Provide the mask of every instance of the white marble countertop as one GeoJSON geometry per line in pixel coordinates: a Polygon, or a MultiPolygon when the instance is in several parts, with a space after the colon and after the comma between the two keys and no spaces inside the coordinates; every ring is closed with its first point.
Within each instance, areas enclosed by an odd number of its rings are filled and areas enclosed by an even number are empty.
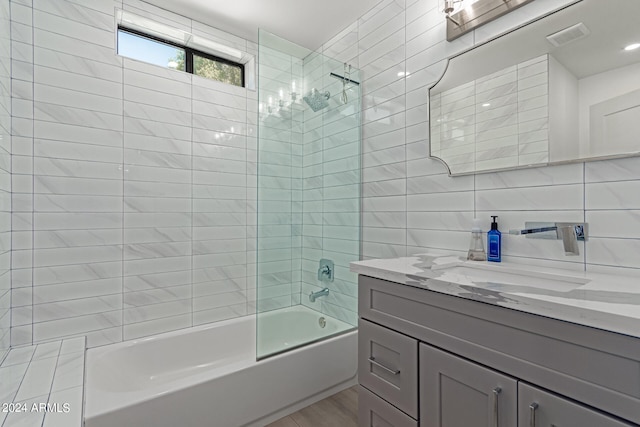
{"type": "Polygon", "coordinates": [[[0,365],[0,402],[3,406],[0,412],[0,427],[81,427],[83,423],[84,377],[85,350],[86,344],[84,336],[29,346],[12,348],[0,365]]]}
{"type": "Polygon", "coordinates": [[[380,259],[352,262],[350,268],[353,272],[398,283],[534,314],[640,338],[640,280],[633,277],[545,268],[515,264],[466,261],[459,258],[426,254],[392,259],[380,259]],[[518,277],[514,277],[514,273],[525,275],[525,281],[516,284],[518,277]],[[470,267],[481,273],[473,277],[474,271],[466,267],[470,267]],[[501,279],[494,281],[491,272],[501,279]]]}

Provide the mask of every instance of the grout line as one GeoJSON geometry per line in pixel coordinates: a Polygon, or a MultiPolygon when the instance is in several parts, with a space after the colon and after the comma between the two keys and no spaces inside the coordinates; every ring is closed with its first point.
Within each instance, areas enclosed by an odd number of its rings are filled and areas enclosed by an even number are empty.
{"type": "MultiPolygon", "coordinates": [[[[33,310],[35,301],[34,296],[35,291],[34,284],[35,234],[35,182],[35,158],[34,154],[35,148],[35,73],[35,49],[32,45],[31,53],[31,65],[32,77],[31,86],[32,90],[31,103],[32,112],[31,125],[31,175],[31,203],[30,207],[31,215],[31,245],[30,249],[31,255],[30,265],[31,303],[31,335],[30,339],[32,344],[34,343],[35,329],[34,317],[33,310]]],[[[32,44],[35,39],[35,28],[33,24],[34,14],[33,4],[31,2],[31,20],[32,44]]]]}
{"type": "MultiPolygon", "coordinates": [[[[49,390],[47,394],[47,402],[45,403],[48,403],[51,396],[54,382],[56,377],[56,373],[58,368],[58,365],[63,341],[62,338],[59,342],[59,344],[57,354],[55,357],[56,358],[56,362],[53,369],[53,374],[51,378],[51,383],[49,387],[49,390]]],[[[45,419],[48,417],[46,416],[50,413],[45,412],[44,416],[43,414],[42,422],[41,426],[44,425],[45,419]]]]}
{"type": "Polygon", "coordinates": [[[409,254],[410,229],[409,226],[409,209],[408,205],[409,195],[409,180],[410,178],[408,172],[408,152],[407,131],[406,133],[407,125],[407,73],[407,23],[406,0],[403,3],[404,26],[403,39],[403,71],[406,73],[403,79],[404,113],[404,170],[403,174],[404,182],[404,203],[405,219],[404,227],[405,231],[404,252],[404,257],[409,254]]]}
{"type": "Polygon", "coordinates": [[[85,385],[86,383],[87,361],[87,339],[86,335],[81,338],[83,338],[83,351],[82,349],[83,357],[82,382],[82,386],[81,401],[80,403],[81,407],[80,412],[82,425],[84,425],[85,416],[84,412],[86,404],[86,389],[85,385]]]}
{"type": "MultiPolygon", "coordinates": [[[[125,190],[126,190],[125,179],[126,164],[125,160],[126,156],[125,137],[125,74],[125,60],[120,60],[121,76],[121,105],[122,111],[121,144],[122,149],[121,156],[121,178],[122,184],[121,196],[122,200],[121,221],[121,262],[120,267],[121,277],[120,282],[121,290],[120,313],[120,341],[124,341],[125,337],[125,284],[125,243],[126,239],[125,234],[126,203],[125,190]]],[[[115,38],[117,44],[118,35],[116,30],[115,38]]],[[[87,344],[85,340],[85,348],[87,344]]]]}
{"type": "MultiPolygon", "coordinates": [[[[582,173],[583,201],[583,222],[586,223],[586,162],[582,162],[582,173]]],[[[588,240],[586,240],[583,245],[584,251],[583,259],[584,265],[584,271],[587,272],[587,264],[588,240]]]]}
{"type": "MultiPolygon", "coordinates": [[[[9,150],[9,196],[10,200],[9,219],[9,264],[8,268],[9,278],[9,307],[8,311],[9,319],[7,333],[3,334],[2,340],[6,336],[8,336],[8,349],[4,350],[5,354],[0,361],[0,366],[4,363],[11,350],[11,334],[13,327],[12,311],[13,305],[13,283],[11,279],[13,271],[13,242],[14,219],[13,216],[14,211],[13,200],[13,181],[12,177],[13,173],[13,133],[12,120],[13,83],[11,77],[13,73],[12,66],[13,61],[9,60],[9,74],[8,78],[9,90],[9,102],[10,118],[9,125],[10,129],[8,131],[10,141],[9,150]]],[[[9,25],[9,54],[11,57],[13,38],[11,28],[11,8],[12,2],[9,0],[7,11],[7,21],[9,25]]],[[[2,426],[5,420],[2,420],[2,426]]]]}
{"type": "MultiPolygon", "coordinates": [[[[194,91],[193,76],[189,76],[191,82],[190,87],[190,117],[191,121],[190,132],[190,178],[191,179],[190,186],[190,217],[191,221],[190,228],[190,270],[189,274],[190,288],[191,312],[191,326],[195,326],[195,298],[194,267],[194,224],[195,220],[194,199],[194,157],[193,153],[194,141],[194,91]]],[[[193,30],[193,20],[189,20],[192,32],[193,30]]]]}

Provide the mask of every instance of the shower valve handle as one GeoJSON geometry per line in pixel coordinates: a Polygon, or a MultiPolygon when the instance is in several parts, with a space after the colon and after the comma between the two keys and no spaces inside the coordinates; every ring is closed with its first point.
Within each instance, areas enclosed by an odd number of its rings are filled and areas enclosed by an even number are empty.
{"type": "Polygon", "coordinates": [[[319,265],[317,272],[317,279],[322,282],[333,282],[335,272],[334,265],[333,261],[326,259],[321,259],[319,265]]]}

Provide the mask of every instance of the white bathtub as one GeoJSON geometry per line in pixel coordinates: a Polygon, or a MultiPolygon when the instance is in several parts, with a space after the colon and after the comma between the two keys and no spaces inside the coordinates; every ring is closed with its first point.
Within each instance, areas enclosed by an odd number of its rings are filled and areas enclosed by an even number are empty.
{"type": "MultiPolygon", "coordinates": [[[[255,315],[241,318],[88,350],[86,364],[85,427],[213,427],[262,426],[356,383],[357,361],[357,331],[351,331],[325,340],[256,362],[255,315]]],[[[273,340],[295,346],[298,338],[291,336],[291,331],[306,332],[298,326],[306,324],[318,326],[319,313],[300,306],[260,314],[260,325],[275,322],[264,331],[283,332],[273,336],[273,340]],[[292,324],[299,327],[285,327],[292,324]]],[[[325,315],[328,327],[337,333],[345,324],[325,315]]]]}

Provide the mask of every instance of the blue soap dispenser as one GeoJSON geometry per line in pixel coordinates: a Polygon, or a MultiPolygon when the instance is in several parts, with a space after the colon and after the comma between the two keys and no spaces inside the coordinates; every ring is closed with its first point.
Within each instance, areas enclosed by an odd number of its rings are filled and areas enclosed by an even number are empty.
{"type": "Polygon", "coordinates": [[[488,253],[487,260],[493,262],[501,262],[501,233],[498,229],[498,225],[496,221],[497,216],[492,216],[493,220],[491,225],[491,229],[488,233],[488,253]]]}

